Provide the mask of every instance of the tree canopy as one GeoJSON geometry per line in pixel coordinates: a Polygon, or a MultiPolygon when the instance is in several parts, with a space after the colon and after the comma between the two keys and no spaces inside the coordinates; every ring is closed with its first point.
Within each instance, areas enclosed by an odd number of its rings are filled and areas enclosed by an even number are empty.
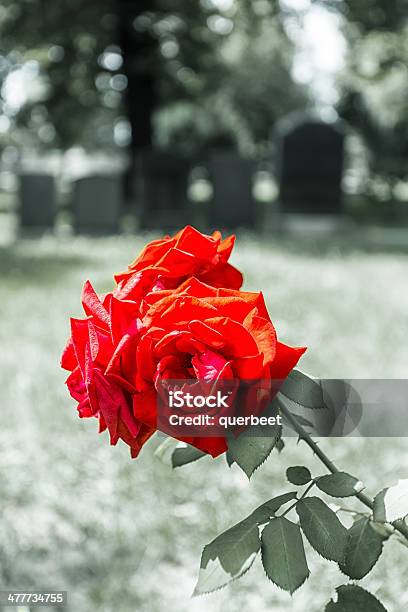
{"type": "Polygon", "coordinates": [[[132,143],[135,148],[150,145],[152,140],[159,146],[187,149],[201,144],[216,134],[224,131],[241,146],[251,149],[267,141],[274,123],[281,115],[305,105],[306,97],[302,87],[293,81],[290,71],[294,48],[285,31],[278,2],[265,0],[202,0],[198,3],[187,0],[64,0],[52,3],[42,0],[3,0],[0,16],[3,71],[2,110],[18,128],[14,137],[25,142],[65,148],[78,143],[88,147],[132,143]],[[37,81],[37,87],[29,86],[25,100],[14,106],[8,105],[6,93],[17,73],[20,80],[37,81]]]}

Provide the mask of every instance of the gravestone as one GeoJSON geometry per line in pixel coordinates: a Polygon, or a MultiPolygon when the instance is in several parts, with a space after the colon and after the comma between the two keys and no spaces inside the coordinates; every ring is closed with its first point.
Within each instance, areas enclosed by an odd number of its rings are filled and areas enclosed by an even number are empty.
{"type": "Polygon", "coordinates": [[[188,215],[188,204],[187,195],[190,164],[186,159],[151,151],[140,154],[136,163],[135,190],[140,228],[164,228],[171,229],[178,228],[189,222],[188,215]]]}
{"type": "Polygon", "coordinates": [[[255,163],[251,160],[242,158],[234,149],[225,149],[213,150],[209,158],[208,168],[213,187],[213,196],[210,209],[210,221],[212,226],[224,228],[235,228],[239,227],[254,228],[256,219],[256,211],[253,193],[253,179],[255,171],[255,163]]]}
{"type": "Polygon", "coordinates": [[[344,135],[342,131],[337,125],[322,122],[318,120],[307,119],[284,131],[282,136],[280,162],[280,203],[282,212],[295,214],[316,215],[339,215],[343,212],[341,184],[343,169],[344,147],[344,135]]]}
{"type": "Polygon", "coordinates": [[[24,229],[50,229],[54,227],[56,212],[56,194],[54,177],[50,175],[40,174],[24,174],[19,175],[19,217],[20,227],[24,229]]]}
{"type": "Polygon", "coordinates": [[[77,233],[93,234],[104,234],[117,233],[119,230],[120,219],[122,211],[122,178],[120,175],[110,176],[104,176],[96,175],[79,179],[75,181],[73,193],[73,222],[74,228],[77,233]]]}

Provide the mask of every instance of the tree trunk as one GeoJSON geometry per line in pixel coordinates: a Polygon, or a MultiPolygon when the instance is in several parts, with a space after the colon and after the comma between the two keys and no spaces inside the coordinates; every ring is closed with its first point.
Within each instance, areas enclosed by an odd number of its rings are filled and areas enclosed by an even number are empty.
{"type": "Polygon", "coordinates": [[[116,0],[118,20],[118,40],[123,56],[123,71],[129,81],[125,93],[125,106],[131,128],[130,159],[131,163],[126,181],[125,190],[128,198],[131,194],[131,185],[135,167],[135,161],[139,152],[152,147],[152,117],[158,101],[156,88],[157,70],[157,39],[153,36],[148,20],[148,13],[154,12],[156,7],[156,0],[116,0]]]}

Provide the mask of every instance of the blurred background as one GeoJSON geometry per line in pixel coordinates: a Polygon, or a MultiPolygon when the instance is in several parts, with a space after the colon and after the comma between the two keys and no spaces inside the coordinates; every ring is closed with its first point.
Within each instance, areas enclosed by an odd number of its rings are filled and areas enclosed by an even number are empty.
{"type": "MultiPolygon", "coordinates": [[[[112,288],[112,273],[124,270],[147,241],[191,222],[201,230],[232,229],[239,235],[233,261],[245,273],[245,289],[263,291],[281,339],[310,347],[300,367],[319,377],[406,378],[408,366],[408,7],[405,0],[63,0],[0,0],[0,402],[3,420],[0,430],[0,588],[60,588],[70,591],[69,610],[82,611],[213,611],[268,610],[320,611],[345,577],[311,553],[312,578],[291,598],[268,582],[259,564],[240,581],[209,597],[190,600],[203,545],[272,495],[285,491],[284,471],[289,464],[304,463],[322,473],[307,449],[290,439],[282,455],[274,454],[248,485],[245,475],[217,458],[174,471],[154,457],[155,439],[132,462],[124,445],[111,449],[105,436],[97,436],[95,423],[80,421],[64,387],[64,373],[59,371],[59,356],[68,334],[68,316],[80,316],[81,285],[89,277],[100,293],[112,288]]],[[[321,440],[326,451],[342,467],[358,475],[372,494],[408,472],[408,447],[405,439],[321,440]]],[[[392,610],[408,607],[406,551],[390,542],[377,568],[362,582],[392,610]]]]}
{"type": "Polygon", "coordinates": [[[38,227],[104,233],[152,227],[178,227],[181,223],[274,229],[307,224],[313,214],[313,227],[330,226],[361,224],[396,226],[408,225],[408,177],[406,163],[408,152],[407,6],[405,0],[203,0],[192,2],[185,0],[103,0],[63,0],[50,6],[41,0],[1,1],[0,6],[0,209],[3,214],[19,212],[20,226],[27,229],[38,227]]]}

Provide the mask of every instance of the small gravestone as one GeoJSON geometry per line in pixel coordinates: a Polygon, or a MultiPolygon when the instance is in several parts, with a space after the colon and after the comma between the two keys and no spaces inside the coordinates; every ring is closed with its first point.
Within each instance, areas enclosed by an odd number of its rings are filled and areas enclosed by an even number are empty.
{"type": "Polygon", "coordinates": [[[295,214],[333,216],[343,213],[341,184],[343,169],[344,147],[344,135],[342,130],[335,124],[326,123],[312,119],[306,119],[283,131],[281,143],[280,168],[280,203],[282,212],[295,214]]]}
{"type": "Polygon", "coordinates": [[[56,212],[56,194],[54,177],[50,175],[40,174],[21,174],[19,177],[19,213],[20,227],[24,229],[50,229],[54,227],[56,212]]]}
{"type": "Polygon", "coordinates": [[[122,210],[122,180],[121,176],[96,176],[85,177],[77,180],[74,185],[73,202],[73,223],[75,231],[79,233],[92,234],[104,234],[117,233],[119,230],[120,219],[122,210]]]}
{"type": "Polygon", "coordinates": [[[139,223],[142,228],[176,228],[188,224],[188,204],[187,195],[190,164],[187,160],[166,154],[149,151],[139,155],[136,165],[135,187],[136,199],[138,207],[139,223]]]}
{"type": "Polygon", "coordinates": [[[253,193],[253,180],[255,169],[254,161],[242,158],[234,149],[219,149],[212,152],[209,158],[208,168],[213,187],[213,196],[210,213],[211,226],[225,228],[235,228],[239,227],[254,228],[256,219],[256,211],[253,193]]]}

